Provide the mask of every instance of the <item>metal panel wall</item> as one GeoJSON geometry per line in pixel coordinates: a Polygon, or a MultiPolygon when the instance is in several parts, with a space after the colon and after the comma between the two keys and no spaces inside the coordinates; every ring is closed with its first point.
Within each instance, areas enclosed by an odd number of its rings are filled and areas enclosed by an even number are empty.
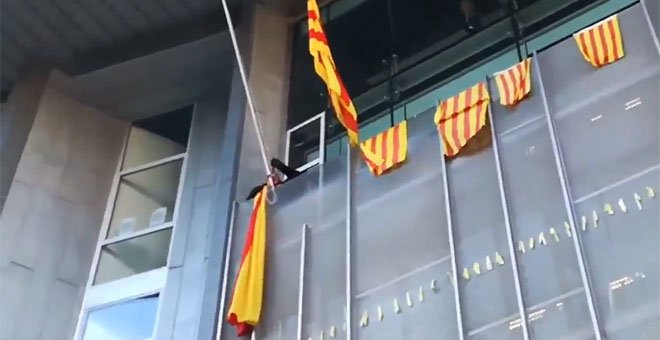
{"type": "MultiPolygon", "coordinates": [[[[597,70],[583,60],[572,37],[540,53],[533,61],[532,94],[514,110],[499,106],[497,92],[491,83],[494,145],[479,153],[444,162],[430,113],[409,120],[409,162],[391,173],[375,179],[357,159],[331,161],[278,188],[279,202],[270,207],[268,284],[263,326],[257,330],[256,339],[326,339],[330,338],[383,339],[444,338],[457,339],[656,339],[660,334],[660,296],[659,201],[646,187],[660,190],[660,117],[658,107],[660,58],[639,4],[619,13],[626,51],[626,58],[597,70]],[[309,223],[306,251],[300,253],[301,226],[309,223]],[[298,284],[301,260],[305,267],[302,291],[298,284]],[[614,208],[613,216],[602,210],[607,202],[614,208]],[[302,295],[302,316],[295,316],[302,295]],[[350,311],[353,317],[347,326],[344,317],[350,311]],[[597,228],[592,215],[595,210],[598,216],[597,228]],[[498,266],[496,253],[505,261],[498,266]],[[619,198],[625,202],[625,213],[620,206],[619,198]],[[355,240],[347,244],[347,234],[355,240]]],[[[237,211],[229,278],[234,279],[251,205],[242,202],[237,211]]],[[[221,339],[235,339],[226,326],[221,339]]]]}
{"type": "Polygon", "coordinates": [[[457,336],[452,282],[447,274],[451,273],[449,243],[447,235],[447,219],[445,215],[442,175],[443,171],[437,133],[426,116],[407,121],[410,134],[407,161],[401,168],[381,177],[375,178],[363,165],[356,175],[356,211],[354,262],[355,289],[354,294],[355,310],[354,317],[355,339],[415,338],[424,339],[437,337],[451,339],[457,336]],[[359,322],[366,313],[371,320],[367,328],[359,322]],[[395,298],[401,309],[399,316],[394,309],[395,298]],[[378,308],[383,311],[383,319],[379,320],[378,308]],[[427,325],[419,328],[420,323],[427,325]]]}

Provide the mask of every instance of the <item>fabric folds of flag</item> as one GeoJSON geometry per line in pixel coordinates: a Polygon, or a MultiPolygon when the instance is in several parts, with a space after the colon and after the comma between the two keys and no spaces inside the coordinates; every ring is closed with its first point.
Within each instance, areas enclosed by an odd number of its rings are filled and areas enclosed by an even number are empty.
{"type": "Polygon", "coordinates": [[[332,107],[335,112],[337,118],[347,131],[349,143],[354,146],[358,144],[358,129],[357,112],[349,95],[339,75],[325,34],[320,19],[320,13],[316,0],[308,0],[307,4],[308,12],[308,23],[309,51],[314,60],[314,68],[319,77],[325,82],[332,107]]]}
{"type": "Polygon", "coordinates": [[[237,275],[228,314],[228,322],[236,328],[238,336],[246,336],[251,334],[254,328],[260,321],[263,299],[265,271],[267,206],[266,198],[268,185],[264,185],[260,193],[255,196],[240,265],[237,275]]]}
{"type": "Polygon", "coordinates": [[[624,57],[624,48],[619,24],[618,17],[615,15],[574,34],[577,45],[584,58],[592,65],[598,68],[614,62],[624,57]]]}
{"type": "Polygon", "coordinates": [[[361,143],[360,148],[362,152],[362,156],[366,163],[371,173],[377,177],[391,170],[405,161],[407,154],[407,122],[404,121],[396,125],[361,143]]]}
{"type": "Polygon", "coordinates": [[[515,106],[529,94],[531,90],[531,58],[527,58],[527,59],[507,69],[494,74],[494,76],[498,90],[501,104],[505,106],[515,106]]]}
{"type": "Polygon", "coordinates": [[[455,96],[440,102],[434,117],[434,121],[437,126],[439,134],[443,143],[444,155],[451,156],[458,154],[461,149],[486,123],[486,115],[490,99],[485,83],[482,82],[467,89],[455,96]]]}

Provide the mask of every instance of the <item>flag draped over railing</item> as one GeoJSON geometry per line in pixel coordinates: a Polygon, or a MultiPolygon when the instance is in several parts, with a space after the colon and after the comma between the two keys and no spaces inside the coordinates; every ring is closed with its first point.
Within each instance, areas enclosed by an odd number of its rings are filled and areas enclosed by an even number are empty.
{"type": "Polygon", "coordinates": [[[319,77],[325,82],[331,104],[337,118],[347,131],[349,141],[350,145],[355,146],[359,144],[357,113],[352,101],[339,75],[325,34],[321,23],[319,10],[316,0],[308,0],[307,4],[308,12],[308,23],[309,51],[314,60],[314,68],[319,77]]]}
{"type": "Polygon", "coordinates": [[[578,32],[573,35],[579,49],[586,60],[593,66],[598,68],[614,62],[624,57],[624,51],[622,38],[617,15],[615,15],[584,29],[578,32]]]}
{"type": "Polygon", "coordinates": [[[260,321],[263,299],[265,272],[267,205],[266,199],[268,186],[264,185],[260,193],[255,196],[240,265],[237,275],[228,314],[228,322],[236,328],[238,336],[246,336],[251,334],[254,328],[260,321]]]}
{"type": "Polygon", "coordinates": [[[373,175],[378,176],[391,170],[405,161],[407,154],[407,122],[404,121],[396,125],[361,143],[360,148],[362,152],[362,156],[366,163],[370,171],[373,175]]]}
{"type": "Polygon", "coordinates": [[[485,82],[482,82],[471,87],[457,95],[440,102],[434,117],[434,121],[437,126],[443,145],[445,155],[452,156],[458,154],[461,149],[486,123],[486,114],[490,99],[485,82]]]}
{"type": "Polygon", "coordinates": [[[497,86],[500,98],[499,103],[505,106],[515,106],[529,94],[531,90],[531,58],[527,58],[521,62],[505,70],[495,73],[494,76],[497,86]]]}

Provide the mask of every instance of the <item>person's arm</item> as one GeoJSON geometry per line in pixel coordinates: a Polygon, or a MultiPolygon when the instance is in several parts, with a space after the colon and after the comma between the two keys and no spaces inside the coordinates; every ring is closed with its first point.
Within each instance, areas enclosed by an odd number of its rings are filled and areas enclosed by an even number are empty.
{"type": "Polygon", "coordinates": [[[292,179],[300,175],[302,173],[288,166],[279,160],[279,159],[274,158],[272,159],[271,160],[271,166],[272,166],[286,176],[288,180],[292,179]]]}
{"type": "Polygon", "coordinates": [[[262,189],[266,184],[267,183],[263,183],[260,185],[256,186],[252,189],[251,190],[246,198],[246,200],[250,200],[254,198],[262,189]]]}

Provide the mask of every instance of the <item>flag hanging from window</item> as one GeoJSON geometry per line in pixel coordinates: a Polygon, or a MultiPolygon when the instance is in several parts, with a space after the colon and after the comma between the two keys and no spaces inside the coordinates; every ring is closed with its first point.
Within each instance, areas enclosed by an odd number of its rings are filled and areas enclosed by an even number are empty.
{"type": "Polygon", "coordinates": [[[617,15],[615,15],[574,34],[574,37],[580,51],[586,60],[593,66],[598,68],[616,61],[624,57],[624,51],[622,38],[617,15]]]}
{"type": "Polygon", "coordinates": [[[316,0],[308,0],[307,4],[308,12],[308,23],[309,51],[314,60],[314,68],[319,77],[325,82],[332,107],[339,121],[347,131],[349,143],[354,146],[358,144],[358,129],[357,112],[347,91],[339,75],[325,34],[321,23],[319,10],[316,0]]]}
{"type": "Polygon", "coordinates": [[[485,83],[479,83],[455,96],[440,102],[434,117],[434,121],[437,126],[443,145],[445,155],[452,156],[458,154],[461,149],[486,123],[486,114],[490,98],[485,83]]]}
{"type": "Polygon", "coordinates": [[[366,163],[370,171],[373,175],[378,176],[388,171],[401,164],[405,161],[407,153],[407,122],[404,121],[396,125],[361,143],[360,148],[362,152],[362,156],[366,163]]]}
{"type": "Polygon", "coordinates": [[[228,322],[236,328],[238,336],[246,336],[251,334],[254,328],[260,321],[263,299],[265,268],[266,240],[266,225],[267,217],[266,212],[267,204],[266,199],[268,186],[264,185],[261,191],[255,196],[240,265],[236,279],[231,302],[228,313],[228,322]]]}
{"type": "Polygon", "coordinates": [[[498,90],[501,104],[505,106],[515,106],[529,94],[531,90],[531,58],[527,58],[527,59],[505,70],[495,73],[494,76],[498,90]]]}

